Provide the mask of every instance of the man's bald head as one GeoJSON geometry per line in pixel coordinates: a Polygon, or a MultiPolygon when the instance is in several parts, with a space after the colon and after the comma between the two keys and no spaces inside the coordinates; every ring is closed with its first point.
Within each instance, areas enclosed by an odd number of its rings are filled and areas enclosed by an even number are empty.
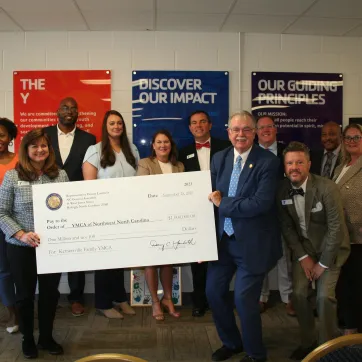
{"type": "Polygon", "coordinates": [[[73,130],[77,121],[78,117],[78,105],[75,99],[71,97],[66,97],[60,101],[60,104],[57,112],[58,118],[58,125],[61,130],[66,133],[73,130]]]}
{"type": "Polygon", "coordinates": [[[332,121],[325,123],[322,128],[321,137],[321,141],[323,146],[326,151],[331,152],[335,150],[341,143],[342,138],[341,129],[340,125],[335,122],[332,121]]]}

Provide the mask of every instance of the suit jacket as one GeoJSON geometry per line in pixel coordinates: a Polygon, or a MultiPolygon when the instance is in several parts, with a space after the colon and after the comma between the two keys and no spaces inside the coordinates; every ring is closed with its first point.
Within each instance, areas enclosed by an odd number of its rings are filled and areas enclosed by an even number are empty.
{"type": "MultiPolygon", "coordinates": [[[[322,150],[317,150],[311,151],[310,155],[311,159],[311,166],[310,171],[312,174],[321,175],[321,169],[323,161],[324,153],[324,149],[322,150]]],[[[331,176],[333,178],[335,171],[336,167],[341,163],[342,156],[340,151],[335,164],[332,170],[331,176]]]]}
{"type": "MultiPolygon", "coordinates": [[[[137,176],[154,175],[162,174],[162,171],[156,158],[150,159],[152,158],[144,158],[139,161],[138,165],[137,176]]],[[[184,166],[181,162],[177,162],[177,165],[172,165],[172,173],[184,172],[184,166]]]]}
{"type": "Polygon", "coordinates": [[[83,180],[82,167],[84,157],[88,147],[96,143],[96,137],[93,135],[78,128],[76,128],[73,143],[69,155],[64,164],[63,163],[60,153],[58,139],[58,132],[56,124],[55,126],[46,127],[45,131],[50,138],[54,151],[55,151],[56,161],[57,164],[60,168],[65,170],[67,174],[70,181],[79,181],[83,180]]]}
{"type": "Polygon", "coordinates": [[[33,191],[32,186],[44,184],[65,182],[69,181],[65,171],[61,170],[59,171],[59,175],[53,179],[44,174],[34,181],[26,182],[21,180],[18,173],[14,168],[6,173],[2,184],[0,188],[0,229],[5,235],[6,241],[12,244],[24,247],[28,247],[30,246],[13,237],[14,234],[21,230],[27,232],[34,231],[33,191]]]}
{"type": "Polygon", "coordinates": [[[213,190],[219,190],[222,194],[222,200],[217,210],[217,228],[220,240],[223,234],[225,217],[231,218],[235,237],[241,248],[246,269],[255,274],[261,274],[271,269],[282,255],[280,232],[278,226],[276,207],[276,193],[279,176],[279,159],[269,151],[263,149],[257,145],[253,145],[239,178],[235,197],[228,197],[229,185],[234,163],[234,148],[230,147],[214,155],[211,164],[211,173],[213,190]]]}
{"type": "Polygon", "coordinates": [[[283,179],[285,174],[284,165],[284,158],[283,154],[284,150],[286,147],[283,143],[277,142],[277,157],[279,158],[280,162],[279,170],[280,178],[281,179],[283,179]]]}
{"type": "MultiPolygon", "coordinates": [[[[179,152],[179,160],[184,164],[186,172],[195,171],[200,171],[200,167],[195,141],[193,143],[183,148],[179,152]]],[[[215,153],[220,151],[230,146],[232,144],[228,141],[215,138],[211,137],[210,148],[210,161],[215,153]]]]}
{"type": "MultiPolygon", "coordinates": [[[[362,199],[361,195],[362,185],[362,156],[360,156],[356,163],[350,167],[340,180],[337,185],[341,193],[342,201],[345,211],[347,227],[348,227],[351,243],[355,243],[362,244],[362,212],[361,214],[362,206],[362,199]]],[[[337,179],[344,165],[341,165],[336,168],[334,179],[337,179]]]]}
{"type": "Polygon", "coordinates": [[[341,196],[337,186],[334,182],[328,179],[317,175],[309,174],[306,187],[305,200],[305,214],[307,239],[303,237],[297,213],[293,199],[290,197],[288,192],[291,187],[289,179],[282,180],[278,192],[277,201],[278,203],[279,215],[283,236],[288,246],[292,249],[294,258],[297,259],[307,254],[315,260],[328,267],[335,266],[341,267],[348,257],[350,250],[349,236],[345,222],[341,196]],[[287,204],[285,200],[291,200],[287,204]]]}

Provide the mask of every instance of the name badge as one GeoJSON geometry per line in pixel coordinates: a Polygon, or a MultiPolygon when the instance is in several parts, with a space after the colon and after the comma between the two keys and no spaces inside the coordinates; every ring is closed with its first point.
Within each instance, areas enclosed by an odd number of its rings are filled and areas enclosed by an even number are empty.
{"type": "Polygon", "coordinates": [[[18,186],[23,186],[30,185],[30,182],[26,181],[18,181],[18,186]]]}
{"type": "Polygon", "coordinates": [[[291,199],[285,199],[287,200],[283,200],[281,201],[282,205],[292,205],[293,204],[293,200],[291,199]]]}
{"type": "Polygon", "coordinates": [[[194,152],[193,154],[187,155],[187,159],[189,159],[195,157],[195,156],[194,152]]]}

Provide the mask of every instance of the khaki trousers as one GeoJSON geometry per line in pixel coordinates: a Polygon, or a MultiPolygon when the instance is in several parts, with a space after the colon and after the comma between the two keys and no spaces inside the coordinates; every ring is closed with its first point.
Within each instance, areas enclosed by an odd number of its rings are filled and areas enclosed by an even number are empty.
{"type": "Polygon", "coordinates": [[[312,283],[307,279],[299,261],[293,261],[293,289],[292,300],[297,316],[300,328],[301,340],[301,346],[304,348],[310,347],[314,343],[322,344],[334,338],[338,335],[338,331],[336,311],[336,305],[335,290],[341,269],[336,267],[327,268],[315,283],[316,291],[316,303],[319,320],[319,329],[317,333],[313,308],[310,298],[314,293],[312,289],[312,283]]]}

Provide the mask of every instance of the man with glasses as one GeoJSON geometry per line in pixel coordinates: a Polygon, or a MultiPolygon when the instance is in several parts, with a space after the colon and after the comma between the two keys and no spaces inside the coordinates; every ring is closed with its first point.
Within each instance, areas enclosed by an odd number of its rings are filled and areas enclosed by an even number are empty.
{"type": "MultiPolygon", "coordinates": [[[[88,147],[95,144],[96,140],[95,136],[80,129],[76,125],[78,117],[78,106],[76,100],[70,97],[61,100],[57,113],[58,117],[58,125],[48,127],[44,129],[50,138],[56,157],[56,162],[59,167],[65,170],[70,181],[79,181],[83,180],[82,167],[84,157],[88,147]]],[[[68,281],[70,292],[68,299],[71,304],[72,315],[77,317],[84,314],[83,297],[85,282],[85,272],[68,272],[68,281]]]]}
{"type": "Polygon", "coordinates": [[[211,171],[213,190],[208,199],[215,204],[219,245],[218,250],[219,256],[218,261],[210,262],[208,268],[206,292],[219,336],[224,345],[212,354],[212,361],[223,361],[245,350],[246,354],[240,361],[244,362],[266,362],[266,351],[263,344],[261,320],[258,303],[264,278],[282,255],[275,200],[279,176],[279,159],[254,143],[256,124],[254,118],[248,111],[234,114],[230,119],[228,126],[228,135],[233,146],[215,154],[211,163],[211,171]],[[235,304],[240,318],[243,335],[242,339],[237,326],[233,309],[234,303],[229,297],[229,285],[236,272],[234,292],[235,304]]]}
{"type": "Polygon", "coordinates": [[[323,146],[323,150],[316,150],[311,152],[311,172],[318,175],[332,179],[336,167],[340,164],[342,156],[341,155],[341,144],[342,138],[341,127],[338,123],[330,121],[324,124],[322,128],[321,135],[321,142],[323,146]]]}
{"type": "MultiPolygon", "coordinates": [[[[200,110],[195,110],[189,117],[189,129],[194,138],[194,142],[191,144],[181,149],[179,153],[179,161],[185,165],[185,172],[210,170],[210,163],[212,158],[215,153],[224,149],[231,145],[229,141],[218,139],[210,136],[210,132],[212,125],[210,117],[206,111],[200,110]]],[[[208,309],[208,305],[205,292],[206,284],[207,263],[191,263],[191,267],[193,282],[193,289],[192,300],[193,304],[192,317],[202,317],[208,309]]]]}
{"type": "MultiPolygon", "coordinates": [[[[280,178],[284,179],[283,152],[285,148],[284,144],[277,142],[277,129],[273,118],[269,116],[263,116],[257,120],[257,131],[259,146],[271,152],[280,159],[280,178]]],[[[286,306],[286,313],[291,316],[295,316],[295,312],[293,308],[290,300],[292,292],[291,270],[290,255],[289,251],[284,242],[283,244],[283,256],[278,260],[277,267],[278,287],[282,301],[286,306]]],[[[270,293],[269,284],[269,280],[271,273],[265,277],[259,303],[260,307],[260,312],[263,313],[266,309],[266,305],[268,301],[270,293]]]]}

